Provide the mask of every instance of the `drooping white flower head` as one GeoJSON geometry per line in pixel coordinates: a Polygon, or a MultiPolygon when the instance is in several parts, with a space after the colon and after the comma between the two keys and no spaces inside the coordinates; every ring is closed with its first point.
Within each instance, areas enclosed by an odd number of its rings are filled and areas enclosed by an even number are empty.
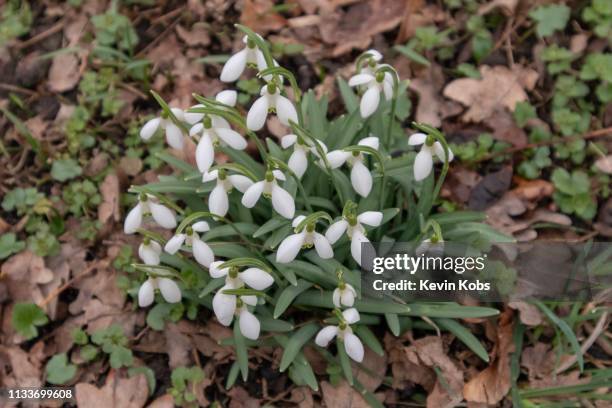
{"type": "Polygon", "coordinates": [[[436,237],[432,237],[424,240],[415,248],[415,254],[418,256],[428,253],[432,256],[442,256],[444,252],[444,239],[436,237]]]}
{"type": "Polygon", "coordinates": [[[191,247],[195,260],[201,265],[208,268],[214,260],[214,254],[211,248],[200,238],[198,233],[206,232],[210,230],[208,223],[204,221],[199,221],[186,228],[185,232],[174,235],[166,244],[164,248],[165,251],[170,254],[174,254],[182,248],[183,244],[191,247]]]}
{"type": "MultiPolygon", "coordinates": [[[[435,141],[427,135],[423,133],[415,133],[409,137],[408,144],[412,146],[422,146],[414,161],[414,177],[416,181],[420,181],[428,177],[431,172],[433,165],[433,157],[434,153],[443,163],[446,158],[444,148],[439,141],[435,141]]],[[[453,160],[454,156],[450,148],[448,160],[449,162],[453,160]]]]}
{"type": "Polygon", "coordinates": [[[180,302],[182,297],[180,288],[178,286],[174,281],[168,278],[160,277],[158,278],[150,277],[143,283],[139,289],[138,296],[138,302],[140,307],[149,307],[154,301],[155,290],[158,288],[164,300],[169,303],[176,303],[180,302]]]}
{"type": "Polygon", "coordinates": [[[254,42],[249,39],[248,36],[243,36],[243,42],[247,45],[242,50],[231,56],[225,64],[220,75],[220,80],[224,82],[234,82],[241,76],[247,66],[248,65],[256,67],[260,72],[268,67],[263,53],[254,42]]]}
{"type": "MultiPolygon", "coordinates": [[[[216,95],[215,98],[216,101],[222,103],[231,107],[235,106],[237,99],[237,92],[234,90],[223,90],[216,95]]],[[[186,111],[184,114],[184,119],[189,125],[193,125],[199,122],[204,118],[205,114],[186,111]]],[[[205,107],[201,104],[200,104],[196,104],[189,109],[205,107]]],[[[215,114],[210,116],[216,116],[215,114]]]]}
{"type": "Polygon", "coordinates": [[[196,163],[199,170],[203,173],[207,172],[214,162],[215,150],[215,146],[220,144],[229,146],[237,150],[244,150],[247,146],[247,142],[244,137],[230,127],[229,123],[222,117],[215,115],[203,116],[202,122],[196,123],[190,130],[190,136],[199,135],[200,139],[197,145],[195,153],[196,163]]]}
{"type": "Polygon", "coordinates": [[[360,114],[364,119],[372,115],[378,108],[380,101],[381,93],[383,94],[386,100],[391,100],[393,96],[393,76],[388,72],[372,73],[364,69],[362,72],[355,75],[350,78],[348,84],[352,87],[360,86],[365,89],[360,102],[360,114]]]}
{"type": "MultiPolygon", "coordinates": [[[[145,123],[140,132],[140,137],[147,142],[160,128],[165,130],[166,139],[168,144],[173,148],[181,150],[183,147],[183,142],[184,136],[181,128],[174,123],[169,117],[156,117],[145,123]]],[[[175,117],[181,122],[185,120],[183,109],[173,108],[171,110],[175,117]]]]}
{"type": "Polygon", "coordinates": [[[352,307],[357,294],[353,286],[345,282],[341,282],[338,287],[334,290],[332,298],[334,306],[338,308],[345,306],[346,307],[352,307]]]}
{"type": "Polygon", "coordinates": [[[174,213],[165,206],[159,203],[155,196],[147,194],[140,194],[138,198],[138,203],[128,213],[124,222],[124,234],[133,234],[141,227],[144,219],[150,216],[160,227],[168,229],[172,229],[176,227],[176,221],[174,213]]]}
{"type": "Polygon", "coordinates": [[[246,122],[248,130],[257,131],[262,129],[266,121],[269,111],[275,111],[281,123],[286,126],[290,125],[290,121],[297,123],[298,119],[297,112],[292,102],[280,93],[279,87],[272,82],[262,87],[259,98],[255,101],[249,110],[247,116],[246,122]]]}
{"type": "MultiPolygon", "coordinates": [[[[371,191],[373,180],[371,173],[364,163],[364,152],[350,152],[342,150],[336,150],[327,154],[327,159],[331,168],[335,169],[347,162],[351,167],[351,183],[355,191],[362,197],[367,197],[371,191]]],[[[379,141],[378,137],[370,136],[359,141],[358,145],[363,146],[367,146],[377,150],[379,146],[379,141]]]]}
{"type": "Polygon", "coordinates": [[[295,204],[294,199],[288,192],[278,185],[278,180],[286,180],[285,175],[279,170],[267,171],[264,180],[256,182],[249,187],[244,193],[241,201],[244,206],[248,208],[254,207],[262,194],[267,197],[271,198],[272,203],[274,210],[282,216],[289,219],[293,218],[295,211],[295,204]]]}
{"type": "MultiPolygon", "coordinates": [[[[281,243],[278,248],[276,256],[276,262],[281,263],[288,263],[294,260],[299,252],[303,248],[310,248],[314,245],[316,251],[319,256],[324,259],[329,259],[333,257],[333,250],[329,242],[325,236],[319,233],[314,230],[314,225],[305,225],[302,230],[285,238],[281,243]]],[[[295,228],[306,218],[303,214],[292,220],[292,226],[295,228]]]]}
{"type": "Polygon", "coordinates": [[[234,188],[244,194],[248,188],[253,185],[253,181],[249,178],[243,175],[227,175],[225,170],[212,170],[214,171],[204,173],[202,179],[203,182],[207,182],[216,180],[216,185],[210,193],[208,200],[209,211],[215,215],[224,216],[226,215],[229,209],[229,200],[228,193],[234,188]]]}
{"type": "Polygon", "coordinates": [[[361,260],[362,246],[370,242],[366,236],[364,225],[373,227],[377,227],[381,224],[383,216],[382,212],[374,211],[366,211],[355,217],[344,218],[330,225],[325,235],[328,240],[332,245],[339,240],[345,232],[351,242],[351,254],[354,260],[361,266],[361,260]]]}
{"type": "Polygon", "coordinates": [[[161,245],[157,242],[147,238],[139,245],[138,252],[139,256],[145,264],[150,265],[159,265],[160,261],[160,255],[162,251],[161,245]]]}
{"type": "MultiPolygon", "coordinates": [[[[290,169],[300,178],[301,178],[306,171],[308,166],[308,154],[312,153],[319,161],[321,158],[317,149],[312,143],[302,140],[295,134],[289,134],[281,138],[281,145],[285,150],[293,145],[293,152],[290,157],[287,164],[290,169]]],[[[327,154],[327,146],[321,141],[317,140],[317,142],[325,154],[327,154]]]]}
{"type": "Polygon", "coordinates": [[[343,310],[342,315],[343,319],[338,326],[329,325],[320,330],[315,339],[315,343],[321,347],[327,347],[332,340],[337,336],[344,344],[344,347],[346,352],[350,358],[357,362],[363,361],[364,355],[364,348],[361,341],[353,332],[350,325],[358,322],[360,318],[358,311],[353,308],[343,310]]]}

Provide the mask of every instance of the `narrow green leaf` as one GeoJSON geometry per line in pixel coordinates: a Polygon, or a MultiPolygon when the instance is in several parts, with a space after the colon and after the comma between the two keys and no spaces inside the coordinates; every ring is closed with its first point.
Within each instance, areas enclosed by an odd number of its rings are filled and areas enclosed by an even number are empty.
{"type": "Polygon", "coordinates": [[[280,368],[281,372],[285,371],[294,360],[297,354],[302,348],[312,337],[319,330],[319,326],[315,323],[310,323],[300,328],[289,340],[284,348],[284,351],[281,359],[280,368]]]}
{"type": "Polygon", "coordinates": [[[573,350],[576,355],[579,368],[581,373],[584,369],[584,363],[583,354],[581,350],[580,345],[574,333],[571,328],[564,320],[560,318],[548,307],[543,303],[539,301],[534,302],[544,313],[562,332],[569,342],[573,350]]]}
{"type": "Polygon", "coordinates": [[[287,286],[281,293],[276,303],[273,316],[277,318],[282,315],[286,309],[290,306],[294,299],[301,293],[310,288],[313,284],[303,279],[299,279],[296,286],[287,286]]]}
{"type": "Polygon", "coordinates": [[[337,338],[337,346],[338,356],[343,372],[348,383],[353,387],[354,381],[350,359],[346,352],[344,343],[341,339],[337,338]]]}
{"type": "Polygon", "coordinates": [[[364,325],[358,325],[354,326],[355,332],[362,341],[373,351],[380,356],[384,356],[384,350],[382,346],[374,334],[369,328],[368,326],[364,325]]]}
{"type": "Polygon", "coordinates": [[[488,363],[489,361],[489,355],[478,339],[466,328],[458,322],[454,320],[446,318],[439,318],[434,321],[441,327],[451,332],[478,356],[484,361],[488,363]]]}
{"type": "Polygon", "coordinates": [[[234,323],[234,339],[236,355],[237,361],[240,368],[240,371],[242,374],[243,381],[246,381],[248,377],[248,355],[247,348],[245,343],[245,339],[240,331],[238,317],[234,323]]]}

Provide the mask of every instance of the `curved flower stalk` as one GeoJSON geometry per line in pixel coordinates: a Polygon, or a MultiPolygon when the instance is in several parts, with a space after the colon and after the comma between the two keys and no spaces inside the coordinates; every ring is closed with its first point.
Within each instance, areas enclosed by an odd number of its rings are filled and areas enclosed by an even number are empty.
{"type": "Polygon", "coordinates": [[[346,352],[350,358],[357,362],[363,361],[364,355],[364,348],[360,339],[353,332],[350,325],[357,323],[360,319],[359,313],[355,308],[345,309],[342,313],[338,313],[340,320],[340,322],[338,326],[329,325],[320,330],[315,339],[315,343],[321,347],[327,347],[332,340],[336,337],[343,343],[346,352]]]}
{"type": "MultiPolygon", "coordinates": [[[[183,132],[180,127],[175,124],[167,115],[162,114],[162,116],[154,118],[145,123],[140,132],[140,137],[147,142],[160,128],[165,130],[166,142],[172,147],[179,150],[183,148],[183,132]]],[[[178,108],[172,108],[171,111],[178,121],[185,121],[185,115],[184,111],[178,108]]]]}
{"type": "Polygon", "coordinates": [[[382,222],[383,216],[382,212],[376,211],[366,211],[356,216],[354,211],[356,207],[355,203],[349,202],[345,207],[342,219],[330,225],[325,234],[326,238],[332,245],[340,239],[343,234],[346,234],[351,242],[351,254],[354,260],[361,266],[361,254],[363,244],[369,244],[370,242],[366,236],[366,232],[363,225],[374,227],[378,227],[382,222]]]}
{"type": "MultiPolygon", "coordinates": [[[[415,133],[409,137],[408,144],[412,146],[422,146],[414,161],[414,177],[416,181],[420,181],[428,177],[432,170],[433,164],[433,156],[436,155],[442,162],[446,162],[446,156],[443,145],[433,137],[423,133],[415,133]]],[[[448,163],[453,160],[454,156],[451,150],[449,148],[448,163]]]]}
{"type": "MultiPolygon", "coordinates": [[[[294,260],[302,248],[310,248],[314,246],[317,253],[322,259],[329,259],[333,257],[333,250],[329,242],[325,236],[315,231],[315,225],[316,221],[306,225],[299,231],[285,238],[281,243],[278,248],[276,256],[276,262],[281,263],[288,263],[294,260]]],[[[292,225],[295,229],[306,218],[303,214],[292,220],[292,225]]]]}
{"type": "Polygon", "coordinates": [[[215,150],[215,146],[220,144],[229,146],[237,150],[244,150],[247,146],[247,142],[244,137],[230,127],[229,123],[225,119],[215,115],[205,115],[200,123],[195,124],[190,130],[190,136],[200,134],[200,139],[197,145],[195,153],[196,163],[200,172],[204,173],[208,171],[214,162],[215,150]]]}
{"type": "Polygon", "coordinates": [[[168,303],[177,303],[181,301],[182,297],[181,291],[178,285],[172,279],[161,277],[150,277],[140,286],[138,294],[138,302],[140,307],[148,307],[154,302],[155,290],[159,289],[160,292],[164,300],[168,303]]]}
{"type": "MultiPolygon", "coordinates": [[[[235,106],[237,99],[237,92],[234,90],[224,90],[216,94],[215,99],[216,101],[228,106],[233,107],[235,106]]],[[[184,118],[186,122],[190,125],[194,125],[199,122],[204,118],[205,114],[201,113],[191,112],[188,111],[184,113],[184,118]]],[[[200,108],[205,106],[202,104],[196,104],[189,109],[200,108]]]]}
{"type": "Polygon", "coordinates": [[[222,217],[226,215],[229,209],[229,199],[228,194],[234,187],[243,194],[253,185],[253,181],[249,178],[243,175],[236,174],[232,175],[227,175],[227,170],[223,169],[219,169],[203,173],[202,182],[216,181],[216,185],[211,192],[208,199],[208,206],[211,213],[222,217]]]}
{"type": "Polygon", "coordinates": [[[250,39],[245,35],[242,39],[246,46],[242,50],[231,56],[225,64],[220,75],[220,80],[223,82],[234,82],[241,76],[247,66],[251,66],[257,68],[260,72],[268,67],[263,53],[257,46],[255,42],[250,39]]]}
{"type": "Polygon", "coordinates": [[[174,235],[166,244],[164,248],[165,251],[170,254],[174,254],[179,251],[184,244],[191,246],[194,257],[199,264],[208,268],[214,260],[214,254],[211,248],[199,237],[198,233],[206,232],[210,230],[208,223],[204,221],[199,221],[186,228],[185,232],[174,235]]]}
{"type": "Polygon", "coordinates": [[[282,181],[286,180],[285,176],[280,170],[267,170],[264,180],[256,182],[249,187],[244,193],[241,201],[244,206],[248,208],[253,208],[262,195],[271,199],[274,210],[282,216],[288,219],[294,218],[295,210],[295,204],[294,199],[288,192],[278,185],[278,180],[282,181]]]}
{"type": "Polygon", "coordinates": [[[155,196],[148,194],[141,193],[138,198],[138,203],[128,213],[124,222],[124,234],[133,234],[141,227],[144,219],[149,216],[161,227],[167,229],[173,229],[177,225],[174,213],[167,207],[159,203],[155,196]]]}
{"type": "Polygon", "coordinates": [[[349,86],[354,87],[359,86],[365,88],[365,91],[362,96],[360,102],[360,114],[364,119],[372,115],[378,108],[380,102],[381,94],[382,92],[386,100],[391,100],[393,96],[393,86],[394,82],[391,74],[387,72],[380,72],[372,73],[362,72],[351,77],[348,82],[349,86]]]}
{"type": "MultiPolygon", "coordinates": [[[[315,145],[311,142],[306,141],[294,134],[289,134],[281,137],[281,145],[285,150],[293,145],[293,152],[290,157],[287,164],[290,169],[300,178],[303,176],[307,169],[308,165],[308,153],[313,154],[319,161],[322,159],[315,145]]],[[[323,152],[327,154],[328,150],[326,145],[322,141],[316,140],[323,152]]]]}
{"type": "Polygon", "coordinates": [[[297,123],[298,119],[297,112],[292,102],[286,97],[281,95],[279,86],[272,82],[261,88],[260,96],[253,104],[249,110],[247,115],[246,122],[247,128],[252,131],[257,131],[263,128],[269,112],[275,111],[281,123],[286,126],[290,126],[290,121],[297,123]]]}
{"type": "Polygon", "coordinates": [[[159,265],[160,261],[160,256],[162,251],[162,247],[157,241],[150,240],[147,236],[139,246],[138,251],[139,256],[145,264],[150,265],[159,265]]]}
{"type": "MultiPolygon", "coordinates": [[[[351,167],[351,183],[355,191],[362,197],[367,197],[372,189],[373,179],[369,170],[364,163],[364,152],[355,151],[351,152],[343,150],[336,150],[327,154],[327,159],[331,168],[335,169],[346,163],[351,167]]],[[[358,146],[366,146],[376,150],[379,148],[379,138],[374,136],[370,136],[363,139],[358,142],[358,146]]]]}
{"type": "Polygon", "coordinates": [[[247,305],[252,306],[257,306],[257,297],[254,295],[243,295],[239,296],[231,294],[223,293],[227,290],[240,289],[246,286],[256,290],[265,290],[273,284],[274,280],[270,274],[259,268],[255,267],[250,267],[241,272],[237,266],[221,267],[224,263],[223,261],[212,262],[210,269],[210,275],[214,278],[218,278],[225,277],[225,285],[217,291],[212,301],[213,310],[219,322],[225,326],[229,326],[232,323],[234,316],[239,316],[240,331],[246,337],[255,341],[259,336],[260,328],[260,324],[257,318],[248,310],[247,305]]]}

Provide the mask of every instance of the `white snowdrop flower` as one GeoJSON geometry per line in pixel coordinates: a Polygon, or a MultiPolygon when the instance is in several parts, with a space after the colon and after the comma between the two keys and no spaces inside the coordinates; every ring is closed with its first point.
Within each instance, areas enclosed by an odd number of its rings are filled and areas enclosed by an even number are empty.
{"type": "Polygon", "coordinates": [[[328,240],[332,245],[339,240],[345,232],[351,242],[351,254],[355,261],[361,266],[361,256],[363,244],[369,244],[370,242],[366,236],[363,225],[367,225],[373,227],[377,227],[381,224],[383,216],[382,212],[374,211],[367,211],[360,214],[356,217],[344,217],[340,220],[330,225],[325,235],[328,240]]]}
{"type": "MultiPolygon", "coordinates": [[[[414,165],[414,177],[416,181],[420,181],[428,177],[431,172],[433,165],[433,157],[434,153],[443,163],[446,157],[443,145],[438,141],[436,141],[431,137],[423,133],[415,133],[409,137],[408,144],[412,146],[417,146],[421,145],[421,149],[415,158],[414,165]]],[[[450,148],[448,160],[450,162],[453,160],[454,156],[450,148]]]]}
{"type": "Polygon", "coordinates": [[[339,308],[343,306],[352,307],[357,294],[353,286],[342,281],[334,291],[332,297],[334,305],[339,308]]]}
{"type": "Polygon", "coordinates": [[[208,200],[209,211],[214,214],[220,216],[225,216],[229,209],[229,200],[228,193],[234,188],[243,193],[253,184],[252,180],[243,175],[227,175],[226,170],[222,169],[223,170],[214,170],[203,174],[202,181],[205,182],[216,180],[216,185],[210,193],[208,200]]]}
{"type": "Polygon", "coordinates": [[[254,131],[260,130],[264,126],[269,111],[275,111],[281,123],[286,126],[290,125],[289,121],[298,122],[297,112],[292,102],[280,93],[279,87],[273,83],[269,83],[262,87],[259,98],[255,101],[249,110],[247,115],[246,122],[248,129],[254,131]]]}
{"type": "MultiPolygon", "coordinates": [[[[364,163],[364,152],[350,152],[342,150],[336,150],[327,154],[327,159],[331,168],[335,169],[347,162],[351,168],[351,183],[355,191],[362,197],[367,197],[371,191],[373,180],[371,173],[364,163]]],[[[379,141],[378,137],[370,136],[359,141],[358,145],[363,146],[367,146],[377,150],[379,146],[379,141]]]]}
{"type": "Polygon", "coordinates": [[[145,264],[150,265],[159,265],[160,261],[160,255],[162,251],[161,245],[158,242],[150,240],[149,238],[145,238],[139,246],[138,251],[139,256],[145,264]]]}
{"type": "Polygon", "coordinates": [[[366,73],[374,76],[377,69],[381,67],[381,64],[379,64],[383,57],[381,53],[375,49],[370,49],[361,54],[365,57],[364,62],[359,69],[357,73],[366,73]]]}
{"type": "MultiPolygon", "coordinates": [[[[314,225],[306,225],[302,230],[285,238],[281,243],[278,248],[276,256],[276,262],[281,263],[288,263],[294,260],[299,252],[303,248],[310,248],[314,245],[316,251],[319,256],[324,259],[329,259],[333,257],[333,250],[329,242],[325,236],[319,233],[314,230],[314,225]]],[[[292,225],[295,228],[307,217],[300,215],[293,220],[292,225]]]]}
{"type": "Polygon", "coordinates": [[[274,279],[268,272],[256,267],[250,267],[241,272],[238,267],[233,267],[219,268],[225,261],[215,261],[210,264],[209,272],[212,278],[218,278],[225,277],[225,284],[233,289],[237,289],[246,286],[256,290],[263,290],[268,288],[274,283],[274,279]]]}
{"type": "MultiPolygon", "coordinates": [[[[308,166],[308,154],[310,153],[320,160],[321,158],[317,149],[313,144],[303,140],[294,134],[289,134],[281,138],[281,145],[285,150],[293,145],[293,152],[290,157],[287,164],[290,169],[300,178],[303,176],[308,166]]],[[[317,139],[317,142],[325,154],[327,154],[327,146],[322,142],[317,139]]]]}
{"type": "Polygon", "coordinates": [[[230,127],[229,123],[225,119],[215,115],[205,115],[200,123],[196,123],[190,130],[190,137],[199,134],[200,139],[197,145],[195,153],[196,163],[199,171],[203,173],[207,172],[214,162],[215,150],[215,146],[222,145],[226,145],[238,150],[244,150],[247,146],[247,142],[244,137],[230,127]]]}
{"type": "Polygon", "coordinates": [[[372,73],[362,69],[362,72],[351,77],[348,83],[351,87],[361,86],[365,89],[360,102],[360,113],[363,119],[372,115],[377,109],[379,105],[381,92],[383,94],[386,100],[391,100],[393,96],[393,76],[388,72],[384,72],[372,73]]]}
{"type": "Polygon", "coordinates": [[[176,221],[174,213],[168,208],[158,202],[157,198],[152,195],[144,194],[140,194],[136,206],[129,211],[125,219],[124,226],[124,234],[134,234],[141,226],[145,217],[151,216],[156,223],[160,226],[167,229],[172,229],[176,227],[176,221]]]}
{"type": "Polygon", "coordinates": [[[424,240],[415,248],[415,254],[418,256],[428,253],[432,256],[442,256],[444,252],[444,240],[436,237],[432,237],[424,240]]]}
{"type": "Polygon", "coordinates": [[[272,171],[267,171],[264,180],[256,182],[249,187],[244,193],[241,201],[244,206],[248,208],[253,208],[263,193],[263,196],[271,198],[273,209],[282,216],[288,219],[292,219],[295,212],[295,204],[294,199],[288,192],[278,185],[278,180],[284,181],[286,179],[284,174],[277,169],[272,171]]]}
{"type": "MultiPolygon", "coordinates": [[[[183,148],[183,133],[180,127],[175,124],[169,117],[165,117],[164,117],[163,113],[161,117],[154,118],[145,123],[140,132],[140,137],[147,142],[156,132],[160,128],[166,131],[165,132],[167,142],[171,147],[179,150],[183,148]]],[[[176,108],[172,108],[171,110],[175,117],[180,121],[184,121],[185,119],[183,110],[176,108]]]]}
{"type": "Polygon", "coordinates": [[[232,323],[234,316],[238,316],[239,320],[239,329],[243,336],[252,340],[257,340],[260,333],[260,323],[256,316],[248,310],[247,306],[257,306],[257,296],[238,296],[221,293],[225,290],[233,288],[226,285],[220,289],[213,298],[213,310],[217,318],[222,325],[228,326],[232,323]]]}
{"type": "Polygon", "coordinates": [[[241,76],[247,66],[248,65],[256,67],[260,72],[268,67],[263,53],[257,46],[255,42],[248,38],[248,36],[243,36],[243,42],[247,45],[243,49],[230,57],[225,64],[220,75],[220,80],[224,82],[234,82],[241,76]]]}
{"type": "Polygon", "coordinates": [[[353,308],[342,311],[342,319],[338,326],[329,325],[320,330],[315,339],[315,343],[321,347],[327,347],[332,340],[337,336],[344,344],[344,347],[346,352],[350,358],[357,362],[363,361],[364,353],[364,348],[362,342],[353,332],[350,325],[359,321],[360,317],[358,311],[353,308]]]}
{"type": "MultiPolygon", "coordinates": [[[[225,90],[220,92],[215,96],[215,100],[229,106],[234,107],[236,103],[237,99],[237,92],[234,90],[225,90]]],[[[204,113],[187,112],[184,113],[184,119],[189,125],[193,125],[201,121],[204,117],[204,113]]],[[[195,105],[190,108],[200,108],[205,106],[200,104],[195,105]]]]}
{"type": "Polygon", "coordinates": [[[201,265],[208,268],[214,260],[214,254],[211,248],[200,238],[198,233],[207,232],[210,228],[206,221],[199,221],[188,227],[186,229],[184,233],[174,235],[166,244],[164,248],[165,251],[170,254],[174,254],[182,248],[183,244],[191,247],[195,260],[201,265]]]}
{"type": "Polygon", "coordinates": [[[140,307],[148,307],[153,303],[154,299],[155,290],[159,289],[164,300],[169,303],[176,303],[180,302],[182,297],[180,288],[178,286],[174,281],[168,278],[159,277],[159,278],[150,277],[140,286],[138,294],[138,302],[140,307]]]}

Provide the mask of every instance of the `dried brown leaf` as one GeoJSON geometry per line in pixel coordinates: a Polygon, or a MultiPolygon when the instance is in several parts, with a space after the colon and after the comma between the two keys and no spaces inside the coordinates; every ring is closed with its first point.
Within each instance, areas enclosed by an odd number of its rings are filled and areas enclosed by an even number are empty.
{"type": "Polygon", "coordinates": [[[108,221],[119,222],[121,217],[120,212],[119,199],[120,189],[118,177],[115,173],[109,173],[100,185],[100,191],[102,198],[102,202],[98,208],[98,219],[102,225],[106,224],[108,221]]]}
{"type": "Polygon", "coordinates": [[[71,90],[77,85],[80,80],[81,76],[80,61],[77,55],[70,53],[64,53],[58,55],[53,58],[51,67],[49,72],[48,85],[49,90],[53,92],[63,92],[71,90]]]}
{"type": "Polygon", "coordinates": [[[140,408],[144,406],[148,397],[148,387],[146,377],[142,374],[131,377],[118,377],[116,370],[111,370],[103,387],[98,388],[94,385],[87,383],[77,383],[75,389],[76,399],[77,405],[81,407],[96,408],[120,407],[125,408],[140,408]]]}

